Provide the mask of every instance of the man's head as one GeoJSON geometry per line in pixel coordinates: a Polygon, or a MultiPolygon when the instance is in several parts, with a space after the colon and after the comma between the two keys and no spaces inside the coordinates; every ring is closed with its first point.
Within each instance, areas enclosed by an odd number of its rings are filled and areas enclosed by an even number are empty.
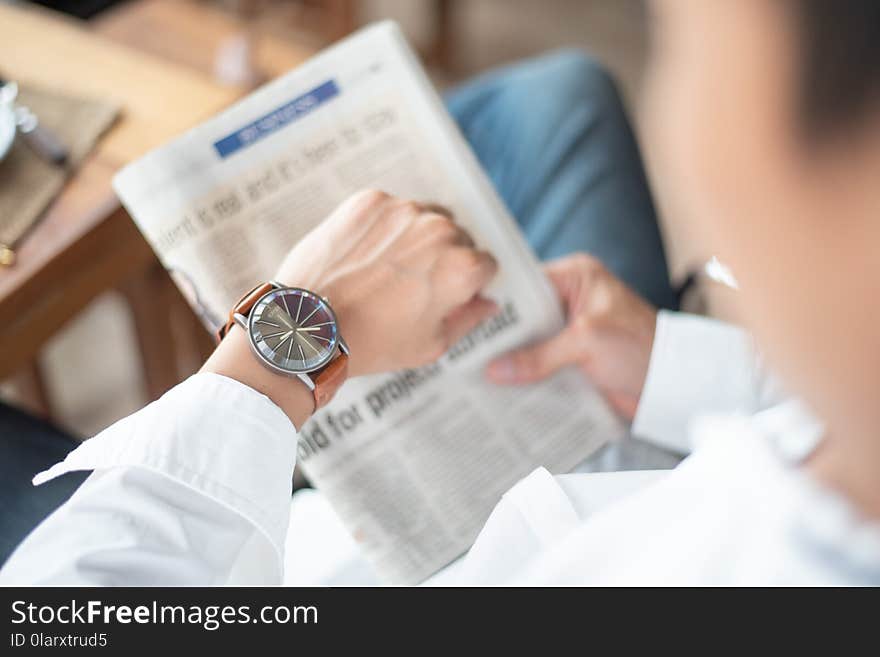
{"type": "Polygon", "coordinates": [[[681,216],[706,253],[714,253],[731,266],[740,284],[736,307],[743,321],[754,330],[773,364],[785,375],[791,387],[809,400],[837,433],[860,435],[880,428],[880,404],[875,399],[880,387],[880,303],[880,4],[874,0],[738,0],[734,2],[654,1],[655,45],[649,74],[646,113],[648,137],[654,155],[655,171],[667,210],[681,216]]]}

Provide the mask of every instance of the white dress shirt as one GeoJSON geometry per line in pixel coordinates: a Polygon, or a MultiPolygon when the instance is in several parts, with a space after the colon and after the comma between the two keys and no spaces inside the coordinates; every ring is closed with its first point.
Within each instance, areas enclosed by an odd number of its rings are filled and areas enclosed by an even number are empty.
{"type": "MultiPolygon", "coordinates": [[[[880,582],[880,528],[860,519],[842,499],[816,485],[796,467],[796,461],[814,445],[822,430],[796,402],[780,402],[779,389],[763,374],[748,338],[738,330],[710,320],[661,312],[648,377],[632,431],[667,448],[686,451],[695,443],[695,453],[672,471],[551,475],[540,468],[510,490],[495,509],[468,556],[430,582],[482,583],[855,584],[880,582]],[[695,412],[725,415],[697,422],[688,433],[688,420],[695,412]]],[[[282,582],[291,505],[291,475],[295,461],[296,431],[288,419],[268,398],[237,382],[214,374],[196,374],[153,403],[82,444],[63,461],[35,478],[35,484],[72,470],[95,470],[73,496],[28,536],[0,572],[0,583],[112,585],[269,584],[282,582]]],[[[292,525],[287,552],[288,572],[307,564],[290,545],[303,546],[316,537],[305,527],[292,525]]],[[[371,579],[352,572],[349,583],[369,583],[371,579]]]]}

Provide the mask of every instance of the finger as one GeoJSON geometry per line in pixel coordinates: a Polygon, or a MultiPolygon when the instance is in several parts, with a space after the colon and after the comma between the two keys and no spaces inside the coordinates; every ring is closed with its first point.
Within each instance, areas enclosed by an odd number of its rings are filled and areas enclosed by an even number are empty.
{"type": "Polygon", "coordinates": [[[425,213],[432,215],[438,215],[453,222],[458,230],[455,242],[462,245],[474,247],[475,243],[471,235],[462,227],[455,222],[455,217],[452,211],[447,207],[437,203],[421,203],[422,207],[425,213]]]}
{"type": "Polygon", "coordinates": [[[574,334],[569,331],[563,331],[558,335],[540,343],[511,352],[492,361],[486,371],[487,377],[493,382],[503,384],[518,384],[529,383],[545,379],[563,367],[576,362],[579,354],[574,334]]]}
{"type": "Polygon", "coordinates": [[[454,216],[451,210],[445,206],[435,203],[423,203],[421,204],[425,211],[437,214],[439,214],[448,218],[454,220],[454,216]]]}
{"type": "Polygon", "coordinates": [[[459,245],[471,248],[475,248],[475,243],[471,235],[465,230],[459,226],[456,226],[456,234],[454,242],[459,245]]]}
{"type": "Polygon", "coordinates": [[[482,291],[494,277],[497,272],[498,266],[493,256],[488,252],[467,247],[456,247],[449,250],[441,262],[440,267],[440,288],[448,311],[468,301],[482,291]]]}
{"type": "Polygon", "coordinates": [[[410,198],[394,197],[394,205],[398,210],[402,210],[412,214],[421,214],[424,210],[424,206],[419,202],[410,198]]]}
{"type": "Polygon", "coordinates": [[[597,275],[602,271],[603,267],[600,261],[586,254],[576,253],[547,263],[544,267],[544,271],[550,280],[565,308],[567,314],[576,302],[578,297],[585,295],[597,280],[597,275]]]}
{"type": "Polygon", "coordinates": [[[481,296],[477,296],[467,303],[459,307],[446,317],[444,321],[446,344],[453,345],[487,319],[499,311],[499,305],[491,300],[481,296]]]}
{"type": "Polygon", "coordinates": [[[370,188],[361,190],[352,194],[339,205],[337,209],[340,213],[345,214],[352,212],[364,211],[375,208],[389,201],[392,197],[383,190],[370,188]]]}
{"type": "Polygon", "coordinates": [[[545,263],[544,270],[547,275],[552,278],[569,275],[573,272],[583,273],[586,272],[594,272],[602,270],[604,266],[600,260],[586,253],[579,252],[567,255],[545,263]]]}
{"type": "Polygon", "coordinates": [[[438,224],[442,224],[443,228],[448,231],[447,239],[450,244],[463,246],[473,248],[475,244],[473,239],[468,232],[453,222],[455,221],[448,215],[432,211],[424,211],[421,216],[421,220],[426,224],[430,224],[434,222],[438,224]]]}
{"type": "Polygon", "coordinates": [[[463,267],[466,278],[466,290],[467,296],[464,298],[469,298],[478,294],[491,282],[497,273],[498,269],[498,264],[494,257],[489,252],[482,250],[468,249],[471,255],[470,259],[466,261],[463,267]]]}

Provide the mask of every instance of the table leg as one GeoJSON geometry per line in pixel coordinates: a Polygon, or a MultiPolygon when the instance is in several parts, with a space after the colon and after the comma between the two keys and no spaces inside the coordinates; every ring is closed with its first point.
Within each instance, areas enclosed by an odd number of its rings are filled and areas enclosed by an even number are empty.
{"type": "Polygon", "coordinates": [[[215,348],[215,341],[212,335],[193,311],[177,288],[173,289],[173,300],[171,310],[174,321],[175,334],[178,347],[178,361],[181,374],[185,377],[197,371],[215,348]]]}
{"type": "Polygon", "coordinates": [[[157,261],[143,273],[134,277],[119,288],[126,298],[131,311],[142,362],[145,389],[148,400],[154,400],[179,382],[180,378],[174,335],[172,314],[170,310],[177,289],[166,272],[157,261]]]}
{"type": "Polygon", "coordinates": [[[454,68],[454,40],[455,36],[454,23],[454,13],[453,0],[433,0],[434,29],[433,40],[426,53],[426,59],[429,65],[434,66],[448,72],[454,68]]]}
{"type": "Polygon", "coordinates": [[[324,25],[324,35],[328,42],[334,42],[350,34],[356,28],[356,9],[354,0],[323,0],[325,14],[324,25]]]}
{"type": "Polygon", "coordinates": [[[153,401],[179,382],[197,371],[215,347],[212,337],[189,306],[165,270],[158,263],[154,263],[142,274],[127,282],[120,290],[126,298],[133,318],[142,364],[146,394],[153,401]]]}
{"type": "Polygon", "coordinates": [[[51,399],[46,384],[41,364],[36,357],[17,373],[11,380],[17,402],[28,411],[50,421],[52,417],[52,408],[51,399]]]}

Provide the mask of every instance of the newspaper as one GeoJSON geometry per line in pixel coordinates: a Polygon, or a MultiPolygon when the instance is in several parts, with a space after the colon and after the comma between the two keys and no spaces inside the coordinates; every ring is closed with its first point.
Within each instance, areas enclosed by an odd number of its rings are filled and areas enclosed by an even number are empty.
{"type": "Polygon", "coordinates": [[[468,549],[503,491],[540,464],[560,473],[571,469],[605,443],[622,435],[623,428],[598,394],[577,371],[564,371],[542,384],[507,389],[484,382],[482,371],[489,358],[558,330],[563,320],[558,301],[537,262],[394,22],[383,22],[367,27],[257,91],[229,109],[126,167],[114,180],[117,193],[166,268],[208,328],[214,330],[243,292],[270,278],[288,250],[351,193],[370,186],[402,197],[443,205],[499,263],[499,274],[486,293],[500,304],[501,312],[460,341],[436,364],[418,369],[349,380],[330,405],[316,414],[299,432],[298,462],[308,477],[326,496],[381,577],[396,584],[420,582],[468,549]]]}

